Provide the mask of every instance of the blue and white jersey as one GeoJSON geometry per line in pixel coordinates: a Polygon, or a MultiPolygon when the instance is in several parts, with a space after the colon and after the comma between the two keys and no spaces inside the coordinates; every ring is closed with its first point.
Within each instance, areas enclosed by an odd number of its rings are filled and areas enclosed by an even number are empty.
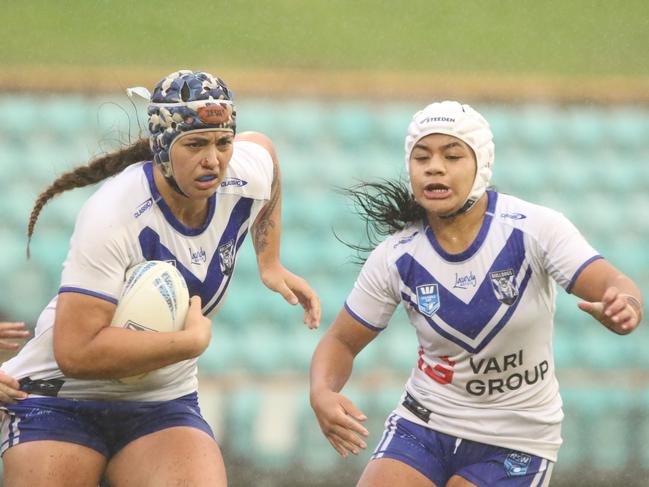
{"type": "MultiPolygon", "coordinates": [[[[271,155],[260,145],[245,140],[234,143],[234,152],[220,187],[208,201],[208,216],[201,228],[189,228],[179,221],[162,198],[155,184],[152,162],[134,164],[104,183],[86,203],[78,215],[67,258],[63,266],[60,292],[79,292],[117,303],[124,283],[126,270],[146,260],[172,261],[186,280],[191,295],[200,295],[204,314],[210,316],[217,312],[223,301],[236,263],[237,253],[257,215],[270,198],[273,170],[271,155]]],[[[55,296],[39,317],[34,336],[16,357],[3,364],[2,370],[18,379],[29,377],[32,381],[54,379],[60,397],[82,399],[112,399],[144,401],[172,399],[196,391],[196,359],[184,361],[150,373],[141,381],[127,385],[115,380],[79,380],[64,377],[58,368],[53,354],[52,335],[57,299],[55,296]]]]}
{"type": "Polygon", "coordinates": [[[405,389],[432,413],[426,422],[400,404],[395,411],[407,419],[448,434],[488,444],[515,449],[555,461],[561,441],[559,424],[563,418],[562,405],[554,369],[552,343],[555,302],[555,282],[569,292],[581,270],[600,256],[564,216],[552,210],[488,190],[488,208],[479,234],[467,250],[459,254],[449,254],[441,247],[427,223],[413,224],[387,238],[372,253],[365,264],[346,303],[346,308],[355,319],[372,329],[380,331],[386,327],[397,305],[402,302],[420,341],[418,354],[413,350],[413,369],[405,389]]]}

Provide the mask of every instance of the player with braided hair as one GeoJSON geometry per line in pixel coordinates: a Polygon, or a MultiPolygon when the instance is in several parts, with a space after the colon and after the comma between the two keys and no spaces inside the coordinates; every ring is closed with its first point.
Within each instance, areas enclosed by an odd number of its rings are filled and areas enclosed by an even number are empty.
{"type": "Polygon", "coordinates": [[[142,87],[128,90],[149,99],[149,137],[62,175],[38,197],[29,220],[30,239],[41,208],[56,194],[108,179],[83,206],[77,219],[57,296],[47,305],[38,320],[34,336],[16,356],[3,365],[3,371],[17,379],[27,398],[5,406],[6,414],[0,434],[5,486],[96,486],[104,475],[112,487],[173,485],[226,486],[227,480],[220,451],[198,407],[196,362],[211,340],[211,319],[222,304],[235,267],[237,253],[246,235],[251,232],[262,282],[293,305],[302,304],[305,323],[312,329],[320,324],[320,301],[306,281],[285,269],[279,260],[281,188],[279,165],[272,142],[261,133],[236,133],[236,114],[232,94],[224,81],[207,73],[180,70],[159,81],[152,94],[142,87]],[[173,261],[185,279],[192,299],[183,330],[169,333],[146,333],[110,326],[127,269],[147,260],[173,261]],[[142,380],[128,383],[117,379],[149,372],[142,380]]]}
{"type": "Polygon", "coordinates": [[[565,217],[555,211],[488,189],[494,157],[491,129],[485,119],[468,105],[447,101],[431,104],[414,115],[404,143],[409,184],[387,183],[362,184],[349,190],[369,225],[371,242],[378,236],[387,236],[370,254],[344,306],[314,352],[311,369],[311,403],[325,436],[342,456],[365,448],[364,414],[340,392],[351,373],[354,357],[386,327],[398,303],[402,303],[417,334],[420,349],[413,356],[413,370],[397,407],[387,419],[384,432],[357,486],[362,487],[547,487],[561,442],[560,425],[563,415],[552,355],[553,318],[556,292],[554,282],[584,300],[577,305],[615,333],[628,335],[642,320],[642,297],[636,284],[600,256],[565,217]]]}

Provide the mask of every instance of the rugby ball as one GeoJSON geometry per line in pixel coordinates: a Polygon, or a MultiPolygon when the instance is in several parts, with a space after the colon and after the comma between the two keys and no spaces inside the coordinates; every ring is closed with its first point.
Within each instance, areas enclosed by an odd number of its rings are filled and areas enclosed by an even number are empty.
{"type": "MultiPolygon", "coordinates": [[[[146,261],[133,267],[127,271],[124,286],[111,322],[111,326],[146,332],[170,332],[182,330],[189,305],[189,293],[185,280],[175,266],[168,262],[160,261],[146,261]]],[[[143,378],[147,374],[120,379],[123,383],[143,378]]]]}

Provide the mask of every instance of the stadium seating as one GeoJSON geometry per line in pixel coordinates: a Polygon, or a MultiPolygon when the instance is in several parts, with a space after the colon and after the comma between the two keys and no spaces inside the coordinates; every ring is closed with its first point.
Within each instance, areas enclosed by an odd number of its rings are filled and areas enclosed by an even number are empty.
{"type": "MultiPolygon", "coordinates": [[[[415,104],[305,100],[251,99],[239,103],[239,130],[259,130],[273,137],[282,164],[283,186],[282,258],[288,268],[308,278],[323,300],[322,330],[310,331],[302,324],[302,313],[260,284],[252,245],[247,241],[237,259],[237,271],[221,313],[215,317],[213,342],[198,363],[208,381],[243,376],[241,387],[229,389],[223,401],[226,442],[241,457],[253,456],[271,466],[281,467],[295,461],[325,470],[338,464],[337,457],[319,431],[309,407],[305,383],[312,352],[329,323],[335,318],[360,268],[352,262],[355,253],[335,238],[358,244],[364,241],[364,226],[347,199],[335,192],[335,187],[347,187],[360,180],[404,177],[403,137],[415,104]],[[246,386],[246,378],[254,378],[253,384],[272,384],[276,376],[293,383],[285,388],[246,386]],[[275,411],[289,411],[292,423],[275,411]],[[285,427],[295,435],[282,434],[285,427]]],[[[646,107],[531,105],[478,105],[494,129],[496,148],[493,184],[500,190],[563,211],[602,254],[639,282],[646,295],[649,290],[649,261],[646,248],[649,231],[649,113],[646,107]]],[[[76,214],[93,189],[75,190],[57,198],[44,208],[33,239],[31,261],[24,260],[26,222],[36,196],[60,173],[139,134],[138,118],[127,99],[72,96],[46,97],[0,94],[0,175],[5,187],[0,200],[3,291],[0,295],[1,314],[34,323],[41,309],[54,294],[76,214]]],[[[595,323],[576,307],[576,299],[559,288],[554,345],[556,366],[561,377],[566,413],[562,461],[569,465],[592,466],[606,470],[622,469],[633,460],[649,467],[649,455],[640,447],[649,435],[649,391],[620,381],[613,390],[590,387],[593,376],[612,376],[617,371],[649,370],[649,355],[636,345],[647,340],[647,329],[640,329],[632,340],[618,337],[595,323]],[[637,428],[628,428],[627,418],[636,418],[637,428]],[[606,448],[592,449],[592,444],[607,444],[606,448]]],[[[372,417],[373,447],[380,436],[385,417],[396,404],[410,369],[417,363],[416,334],[400,311],[389,328],[359,355],[350,392],[372,417]],[[385,390],[368,387],[362,378],[389,374],[385,390]]]]}

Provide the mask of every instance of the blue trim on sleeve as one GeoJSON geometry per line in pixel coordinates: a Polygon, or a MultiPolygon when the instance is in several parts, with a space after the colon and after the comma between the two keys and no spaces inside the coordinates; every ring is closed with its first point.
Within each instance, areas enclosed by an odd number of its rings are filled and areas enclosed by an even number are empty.
{"type": "Polygon", "coordinates": [[[604,257],[600,255],[597,255],[592,257],[582,264],[577,270],[573,276],[569,284],[566,288],[566,292],[571,293],[571,292],[576,280],[583,270],[591,263],[596,260],[603,259],[604,257]]]}
{"type": "Polygon", "coordinates": [[[380,328],[373,325],[369,323],[363,319],[353,311],[351,309],[345,301],[344,307],[347,311],[352,317],[353,318],[361,324],[373,331],[380,332],[384,330],[384,328],[380,328]]]}
{"type": "Polygon", "coordinates": [[[99,298],[110,302],[114,304],[118,304],[118,300],[114,298],[104,294],[96,292],[81,288],[64,286],[59,289],[58,293],[60,294],[64,292],[71,292],[83,294],[99,298]]]}

